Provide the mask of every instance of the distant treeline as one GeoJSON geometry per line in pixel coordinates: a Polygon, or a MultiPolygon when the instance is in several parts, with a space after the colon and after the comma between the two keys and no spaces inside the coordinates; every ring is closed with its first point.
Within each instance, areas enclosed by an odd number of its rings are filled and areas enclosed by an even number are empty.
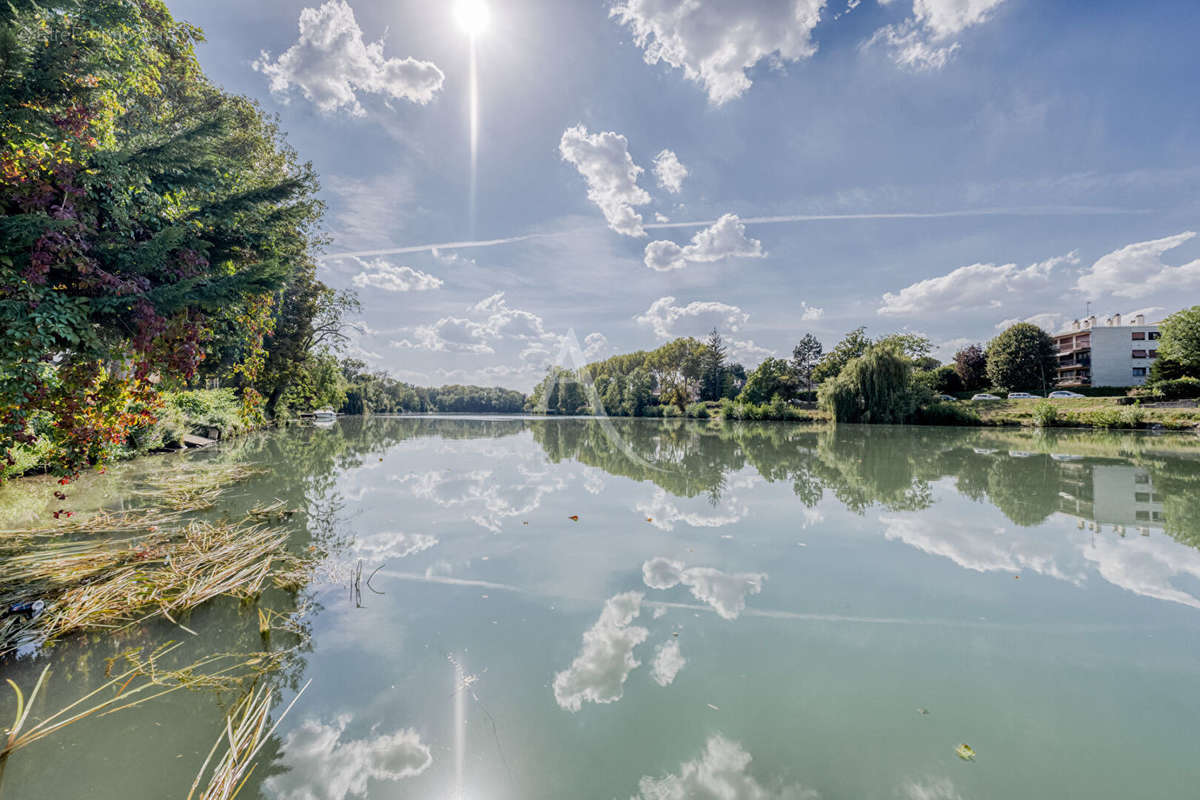
{"type": "Polygon", "coordinates": [[[400,381],[382,371],[368,372],[364,362],[357,360],[345,360],[341,365],[345,386],[345,399],[340,409],[344,414],[457,412],[478,413],[519,413],[525,409],[526,397],[522,392],[495,387],[485,387],[469,385],[448,385],[440,387],[422,387],[400,381]]]}

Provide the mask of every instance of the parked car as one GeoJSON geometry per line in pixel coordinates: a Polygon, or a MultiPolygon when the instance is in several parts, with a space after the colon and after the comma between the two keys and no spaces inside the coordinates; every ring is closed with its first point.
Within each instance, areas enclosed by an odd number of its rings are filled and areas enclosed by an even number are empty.
{"type": "Polygon", "coordinates": [[[1054,399],[1073,399],[1084,398],[1086,395],[1066,390],[1058,390],[1049,393],[1048,397],[1054,399]]]}
{"type": "Polygon", "coordinates": [[[973,402],[982,401],[998,401],[1002,399],[994,394],[986,393],[979,393],[974,395],[971,399],[973,402]]]}
{"type": "Polygon", "coordinates": [[[1040,395],[1036,395],[1026,392],[1012,392],[1008,394],[1008,399],[1041,399],[1040,395]]]}
{"type": "Polygon", "coordinates": [[[937,394],[936,399],[944,401],[956,401],[957,399],[956,397],[946,394],[937,394]]]}

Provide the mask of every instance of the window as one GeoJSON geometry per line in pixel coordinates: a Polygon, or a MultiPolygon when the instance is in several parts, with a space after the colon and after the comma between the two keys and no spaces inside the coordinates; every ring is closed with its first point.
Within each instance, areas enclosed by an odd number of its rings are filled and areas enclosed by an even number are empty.
{"type": "Polygon", "coordinates": [[[1151,516],[1149,511],[1135,511],[1135,517],[1137,521],[1150,521],[1151,516]]]}
{"type": "Polygon", "coordinates": [[[1156,340],[1160,339],[1161,333],[1158,331],[1150,331],[1147,337],[1151,340],[1156,340]]]}
{"type": "Polygon", "coordinates": [[[1132,373],[1133,377],[1145,377],[1147,374],[1147,369],[1143,367],[1136,367],[1132,369],[1132,373]]]}
{"type": "Polygon", "coordinates": [[[1135,483],[1140,484],[1150,484],[1150,476],[1145,473],[1139,473],[1135,475],[1135,483]]]}
{"type": "Polygon", "coordinates": [[[1150,502],[1151,498],[1151,493],[1147,492],[1135,492],[1135,502],[1144,503],[1150,502]]]}
{"type": "Polygon", "coordinates": [[[1132,333],[1132,340],[1138,340],[1138,341],[1146,339],[1146,333],[1141,331],[1137,331],[1132,333]]]}
{"type": "Polygon", "coordinates": [[[1157,358],[1158,354],[1157,350],[1149,350],[1148,353],[1148,358],[1153,359],[1157,358]]]}
{"type": "Polygon", "coordinates": [[[1146,358],[1147,354],[1147,350],[1132,350],[1132,358],[1146,358]]]}

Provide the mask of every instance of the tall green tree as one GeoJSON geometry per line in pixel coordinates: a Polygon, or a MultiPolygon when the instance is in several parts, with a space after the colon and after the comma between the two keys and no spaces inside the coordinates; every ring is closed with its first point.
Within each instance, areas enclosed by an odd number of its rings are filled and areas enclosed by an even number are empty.
{"type": "Polygon", "coordinates": [[[1178,374],[1172,377],[1200,377],[1200,304],[1177,312],[1167,317],[1161,324],[1161,337],[1158,349],[1159,360],[1166,364],[1176,365],[1178,374]]]}
{"type": "Polygon", "coordinates": [[[743,402],[755,404],[767,403],[774,399],[789,400],[795,397],[796,386],[790,363],[784,359],[769,357],[750,373],[738,398],[743,402]]]}
{"type": "Polygon", "coordinates": [[[792,356],[792,370],[800,386],[807,390],[811,390],[814,384],[813,373],[823,354],[823,344],[811,333],[807,333],[793,349],[792,356]]]}
{"type": "Polygon", "coordinates": [[[986,355],[988,378],[992,385],[1004,390],[1038,392],[1044,394],[1052,389],[1056,378],[1057,356],[1050,335],[1037,326],[1030,323],[1017,323],[1003,332],[989,343],[986,355]]]}
{"type": "Polygon", "coordinates": [[[721,399],[725,366],[726,349],[718,330],[714,327],[710,333],[701,355],[701,374],[699,399],[703,401],[715,401],[721,399]]]}
{"type": "Polygon", "coordinates": [[[835,345],[833,349],[825,353],[815,367],[812,373],[812,380],[819,383],[835,378],[850,361],[864,354],[872,344],[872,340],[865,333],[865,327],[860,327],[849,332],[835,345]]]}

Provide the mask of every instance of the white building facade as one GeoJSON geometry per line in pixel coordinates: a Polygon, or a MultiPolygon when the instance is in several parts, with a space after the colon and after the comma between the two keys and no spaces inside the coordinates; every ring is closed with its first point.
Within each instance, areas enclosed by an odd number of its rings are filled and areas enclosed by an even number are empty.
{"type": "Polygon", "coordinates": [[[1146,382],[1153,362],[1158,356],[1159,326],[1155,323],[1146,323],[1142,315],[1138,315],[1125,325],[1120,314],[1101,320],[1094,316],[1073,322],[1068,330],[1054,336],[1058,359],[1058,385],[1063,386],[1098,386],[1125,387],[1142,385],[1146,382]]]}

